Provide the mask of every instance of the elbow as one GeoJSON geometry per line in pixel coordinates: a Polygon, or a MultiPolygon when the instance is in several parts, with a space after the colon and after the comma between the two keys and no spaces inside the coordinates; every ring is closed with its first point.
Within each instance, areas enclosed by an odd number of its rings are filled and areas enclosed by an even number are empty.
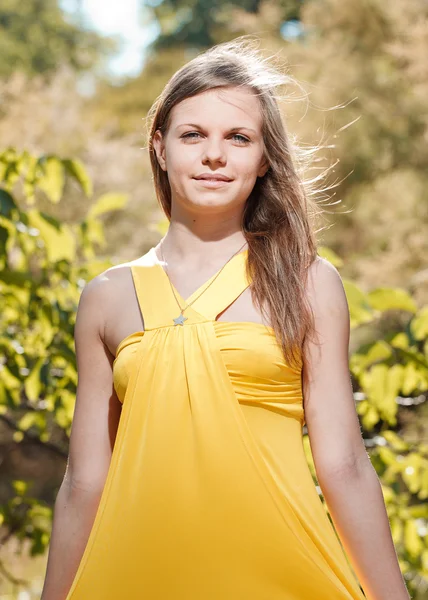
{"type": "Polygon", "coordinates": [[[90,499],[99,500],[102,494],[105,481],[98,482],[94,481],[90,482],[79,480],[73,477],[65,477],[61,486],[62,495],[71,500],[90,499]]]}
{"type": "Polygon", "coordinates": [[[367,453],[365,452],[359,454],[355,454],[334,460],[314,462],[318,481],[327,483],[332,481],[339,482],[345,482],[350,479],[354,480],[364,476],[369,472],[374,472],[373,466],[367,453]]]}

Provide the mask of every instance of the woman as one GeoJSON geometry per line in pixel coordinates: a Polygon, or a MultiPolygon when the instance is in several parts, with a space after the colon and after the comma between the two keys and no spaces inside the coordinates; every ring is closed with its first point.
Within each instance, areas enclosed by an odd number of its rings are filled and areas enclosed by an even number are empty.
{"type": "Polygon", "coordinates": [[[137,260],[109,269],[86,285],[79,306],[75,331],[79,381],[68,466],[57,500],[43,600],[111,600],[119,598],[161,600],[331,600],[364,599],[358,580],[370,600],[403,600],[409,597],[399,569],[379,481],[364,448],[354,404],[348,369],[349,314],[340,275],[327,261],[317,257],[313,223],[314,208],[298,175],[294,150],[287,136],[274,95],[275,86],[288,80],[265,62],[251,45],[238,41],[218,46],[190,61],[173,76],[152,108],[149,148],[156,192],[171,225],[160,243],[137,260]],[[302,427],[306,422],[319,481],[339,536],[339,541],[316,491],[302,448],[302,427]]]}

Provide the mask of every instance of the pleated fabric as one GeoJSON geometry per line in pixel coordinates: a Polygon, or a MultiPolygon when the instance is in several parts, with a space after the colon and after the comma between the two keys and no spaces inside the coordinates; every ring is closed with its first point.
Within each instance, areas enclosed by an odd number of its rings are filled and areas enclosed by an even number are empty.
{"type": "Polygon", "coordinates": [[[120,342],[113,367],[115,390],[123,405],[110,467],[91,533],[67,600],[331,600],[363,600],[364,596],[344,550],[319,497],[305,457],[302,434],[304,415],[301,380],[302,362],[292,368],[284,359],[271,327],[258,323],[215,320],[250,285],[246,273],[247,249],[236,255],[186,300],[175,290],[182,307],[200,295],[184,313],[188,318],[182,326],[173,324],[180,312],[165,271],[152,248],[143,257],[130,263],[136,294],[144,321],[144,331],[137,331],[120,342]]]}

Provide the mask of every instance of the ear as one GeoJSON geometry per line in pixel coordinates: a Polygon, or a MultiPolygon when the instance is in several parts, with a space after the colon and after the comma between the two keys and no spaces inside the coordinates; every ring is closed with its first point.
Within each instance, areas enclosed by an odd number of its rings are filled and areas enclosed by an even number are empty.
{"type": "Polygon", "coordinates": [[[259,177],[263,177],[266,173],[270,166],[266,157],[264,157],[259,168],[257,176],[259,177]]]}
{"type": "Polygon", "coordinates": [[[153,145],[156,155],[159,164],[164,171],[166,171],[166,158],[165,147],[163,139],[162,134],[158,128],[153,137],[153,145]]]}

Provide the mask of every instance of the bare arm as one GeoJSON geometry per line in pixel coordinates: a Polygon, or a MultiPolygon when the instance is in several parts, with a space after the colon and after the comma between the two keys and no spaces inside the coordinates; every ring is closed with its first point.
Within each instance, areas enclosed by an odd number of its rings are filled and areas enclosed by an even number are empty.
{"type": "Polygon", "coordinates": [[[311,448],[318,480],[336,529],[368,600],[408,600],[409,596],[399,566],[380,483],[365,448],[355,407],[349,370],[349,343],[350,329],[348,305],[340,275],[332,265],[323,259],[318,259],[310,268],[308,283],[308,296],[314,313],[319,345],[309,341],[305,342],[303,389],[305,408],[305,416],[311,448]]]}
{"type": "Polygon", "coordinates": [[[100,307],[105,300],[105,280],[99,275],[85,287],[81,296],[76,318],[75,333],[75,342],[78,376],[77,394],[70,439],[68,462],[64,478],[55,502],[53,525],[45,580],[41,600],[65,600],[80,563],[94,521],[109,467],[122,406],[114,393],[112,373],[112,359],[102,340],[104,327],[100,307]]]}

